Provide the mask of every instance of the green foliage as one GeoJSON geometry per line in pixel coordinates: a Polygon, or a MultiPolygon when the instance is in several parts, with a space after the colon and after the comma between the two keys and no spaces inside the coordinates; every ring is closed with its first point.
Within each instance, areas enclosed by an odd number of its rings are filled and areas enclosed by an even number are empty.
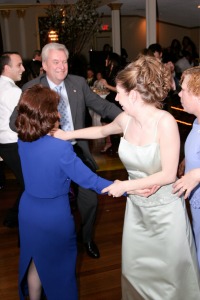
{"type": "Polygon", "coordinates": [[[68,4],[66,0],[65,3],[61,5],[52,0],[51,4],[48,8],[44,9],[47,16],[48,17],[39,19],[40,33],[43,37],[44,43],[48,42],[47,41],[48,32],[51,30],[55,30],[57,33],[59,38],[59,42],[66,45],[71,55],[79,54],[87,41],[89,41],[93,34],[98,30],[99,24],[99,15],[97,11],[97,1],[93,0],[78,0],[73,4],[68,4]]]}

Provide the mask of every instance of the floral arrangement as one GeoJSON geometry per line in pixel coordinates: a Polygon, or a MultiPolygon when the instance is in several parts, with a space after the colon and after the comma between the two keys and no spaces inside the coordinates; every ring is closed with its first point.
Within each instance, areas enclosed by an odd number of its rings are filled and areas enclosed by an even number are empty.
{"type": "Polygon", "coordinates": [[[84,46],[86,42],[90,40],[93,34],[98,31],[99,27],[99,15],[97,11],[98,1],[94,0],[78,0],[72,4],[68,4],[66,0],[63,4],[57,4],[56,1],[52,0],[50,5],[45,10],[46,17],[40,18],[39,20],[39,24],[41,41],[43,45],[49,42],[48,37],[48,33],[52,30],[56,32],[58,38],[58,42],[65,44],[69,51],[72,56],[80,53],[84,46]]]}

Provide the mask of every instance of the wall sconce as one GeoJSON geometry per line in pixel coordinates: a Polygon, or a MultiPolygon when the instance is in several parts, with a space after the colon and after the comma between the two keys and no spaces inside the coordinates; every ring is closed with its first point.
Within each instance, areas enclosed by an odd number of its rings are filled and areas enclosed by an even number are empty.
{"type": "Polygon", "coordinates": [[[48,34],[49,41],[52,42],[57,42],[58,40],[58,35],[56,31],[54,30],[50,30],[48,34]]]}

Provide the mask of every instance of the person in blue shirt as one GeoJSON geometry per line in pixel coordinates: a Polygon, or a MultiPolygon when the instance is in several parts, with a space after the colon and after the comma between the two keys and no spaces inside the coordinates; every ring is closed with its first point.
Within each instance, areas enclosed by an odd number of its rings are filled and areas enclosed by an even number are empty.
{"type": "Polygon", "coordinates": [[[192,217],[192,223],[195,240],[197,251],[198,262],[200,268],[200,183],[199,179],[200,157],[200,92],[200,66],[196,66],[198,67],[193,67],[184,71],[181,78],[181,90],[179,94],[184,111],[195,116],[196,116],[191,130],[186,140],[185,145],[185,157],[184,162],[182,162],[180,166],[183,170],[184,176],[177,180],[174,186],[174,193],[178,192],[179,197],[183,194],[185,199],[189,198],[192,217]]]}

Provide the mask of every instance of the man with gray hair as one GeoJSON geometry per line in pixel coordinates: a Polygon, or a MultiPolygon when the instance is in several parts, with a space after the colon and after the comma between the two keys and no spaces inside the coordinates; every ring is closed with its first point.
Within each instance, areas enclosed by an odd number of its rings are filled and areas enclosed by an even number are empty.
{"type": "MultiPolygon", "coordinates": [[[[122,111],[116,105],[104,100],[90,89],[85,79],[79,76],[68,74],[68,60],[69,54],[67,49],[63,44],[55,43],[49,43],[44,46],[42,50],[42,63],[45,73],[25,84],[22,89],[22,91],[36,84],[40,84],[46,86],[58,92],[60,96],[60,103],[58,109],[61,116],[60,123],[62,130],[74,130],[82,128],[85,128],[85,121],[86,109],[88,108],[93,110],[104,118],[107,117],[113,120],[122,111]]],[[[77,201],[82,223],[81,230],[82,241],[86,249],[88,255],[93,258],[99,258],[100,254],[97,246],[93,240],[93,229],[96,216],[97,204],[98,202],[96,192],[78,187],[77,201]]],[[[88,141],[79,139],[81,140],[72,141],[73,146],[76,153],[91,170],[96,171],[98,167],[90,152],[88,141]]]]}

